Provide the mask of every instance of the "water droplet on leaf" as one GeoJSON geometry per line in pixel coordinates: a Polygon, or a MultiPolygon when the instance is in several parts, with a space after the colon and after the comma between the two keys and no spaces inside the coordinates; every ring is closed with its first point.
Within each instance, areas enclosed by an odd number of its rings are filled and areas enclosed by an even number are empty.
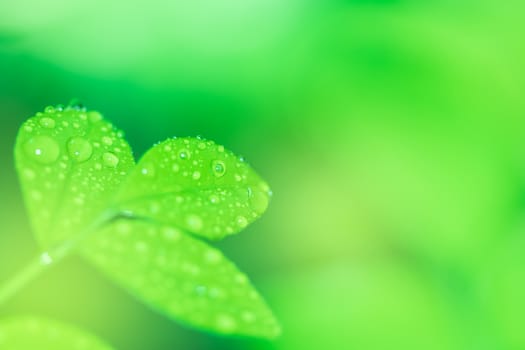
{"type": "Polygon", "coordinates": [[[93,147],[90,142],[85,139],[81,137],[74,137],[69,140],[67,146],[68,152],[72,159],[78,162],[83,162],[89,160],[93,153],[93,147]]]}
{"type": "Polygon", "coordinates": [[[203,222],[200,216],[192,214],[193,215],[188,215],[186,222],[188,226],[189,229],[196,232],[200,231],[203,227],[203,222]]]}
{"type": "Polygon", "coordinates": [[[60,149],[58,143],[52,138],[48,136],[36,136],[27,141],[24,148],[26,152],[30,158],[39,162],[43,164],[47,164],[55,162],[58,158],[60,153],[60,149]]]}
{"type": "Polygon", "coordinates": [[[114,168],[117,167],[117,166],[119,162],[119,158],[114,154],[110,152],[107,152],[103,154],[102,159],[105,166],[114,168]]]}
{"type": "Polygon", "coordinates": [[[42,127],[50,129],[54,128],[56,124],[54,119],[53,119],[49,117],[43,117],[39,122],[42,127]]]}
{"type": "Polygon", "coordinates": [[[186,149],[182,149],[179,153],[179,157],[184,160],[187,159],[189,159],[191,157],[191,153],[186,149]]]}
{"type": "Polygon", "coordinates": [[[217,177],[221,177],[225,175],[226,171],[226,166],[224,162],[220,160],[214,160],[212,163],[212,170],[215,176],[217,177]]]}

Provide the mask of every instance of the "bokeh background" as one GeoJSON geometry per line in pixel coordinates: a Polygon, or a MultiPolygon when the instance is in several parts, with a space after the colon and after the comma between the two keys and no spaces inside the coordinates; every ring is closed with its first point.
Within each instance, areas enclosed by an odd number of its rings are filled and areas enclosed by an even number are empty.
{"type": "Polygon", "coordinates": [[[0,284],[39,252],[29,228],[13,165],[12,152],[17,129],[24,120],[47,105],[67,102],[77,96],[89,108],[98,110],[124,130],[138,157],[154,143],[169,136],[205,136],[245,156],[272,186],[275,196],[266,215],[243,233],[218,244],[251,277],[283,323],[284,335],[275,342],[218,337],[185,328],[149,310],[117,287],[81,259],[71,258],[40,276],[0,309],[0,316],[31,312],[75,324],[102,336],[119,349],[139,350],[148,349],[404,349],[525,349],[525,41],[524,2],[519,0],[192,0],[80,0],[2,0],[0,8],[0,284]]]}

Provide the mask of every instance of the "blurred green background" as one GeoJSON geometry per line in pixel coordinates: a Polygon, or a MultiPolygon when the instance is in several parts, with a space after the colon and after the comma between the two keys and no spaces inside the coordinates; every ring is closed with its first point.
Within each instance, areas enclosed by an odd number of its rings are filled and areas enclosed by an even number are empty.
{"type": "Polygon", "coordinates": [[[272,187],[275,197],[265,216],[241,234],[218,244],[251,277],[283,323],[284,335],[275,342],[217,337],[178,326],[135,301],[81,259],[71,258],[38,278],[0,310],[0,316],[33,313],[76,324],[101,336],[120,349],[361,349],[525,349],[525,45],[524,2],[516,0],[415,1],[411,0],[174,0],[126,1],[4,0],[0,2],[0,284],[39,252],[31,234],[14,169],[12,153],[17,129],[25,119],[49,104],[66,103],[73,97],[81,98],[88,108],[99,110],[125,132],[138,157],[154,143],[169,136],[205,136],[246,157],[272,187]]]}

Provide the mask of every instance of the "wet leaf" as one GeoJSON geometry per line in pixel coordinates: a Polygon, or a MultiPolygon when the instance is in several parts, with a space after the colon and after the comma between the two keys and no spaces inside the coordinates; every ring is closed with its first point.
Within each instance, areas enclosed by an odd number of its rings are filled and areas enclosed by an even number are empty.
{"type": "Polygon", "coordinates": [[[245,161],[223,147],[212,142],[196,138],[176,138],[160,143],[148,151],[130,174],[121,188],[118,198],[119,205],[124,210],[132,212],[135,216],[146,218],[173,226],[188,232],[211,239],[219,239],[227,235],[239,232],[263,214],[268,205],[271,193],[269,187],[245,161]]]}
{"type": "Polygon", "coordinates": [[[217,249],[172,227],[143,221],[119,220],[89,241],[85,251],[85,256],[104,271],[111,279],[116,281],[139,299],[165,315],[203,329],[225,334],[233,334],[269,338],[275,338],[280,332],[279,325],[263,300],[243,273],[217,249]]]}
{"type": "Polygon", "coordinates": [[[134,166],[134,162],[129,145],[122,137],[122,133],[116,129],[97,112],[93,111],[88,112],[76,107],[61,108],[47,107],[44,113],[39,113],[25,122],[18,134],[15,150],[15,159],[24,197],[35,233],[42,247],[47,249],[60,243],[81,231],[92,222],[106,209],[118,186],[130,168],[134,166]]]}
{"type": "Polygon", "coordinates": [[[266,210],[270,197],[269,187],[244,161],[213,142],[193,138],[171,139],[153,147],[136,167],[129,147],[122,134],[96,112],[87,112],[77,105],[65,109],[49,107],[26,122],[20,130],[15,151],[17,169],[36,235],[46,252],[42,253],[41,264],[50,265],[56,256],[62,257],[77,249],[111,278],[128,290],[140,300],[172,318],[200,328],[221,333],[273,338],[279,333],[279,327],[271,312],[245,276],[216,249],[193,237],[190,233],[216,239],[240,231],[260,216],[266,210]]]}
{"type": "Polygon", "coordinates": [[[11,350],[28,350],[32,349],[45,350],[111,350],[111,347],[90,334],[75,327],[47,319],[28,316],[17,316],[0,321],[0,349],[11,350]]]}

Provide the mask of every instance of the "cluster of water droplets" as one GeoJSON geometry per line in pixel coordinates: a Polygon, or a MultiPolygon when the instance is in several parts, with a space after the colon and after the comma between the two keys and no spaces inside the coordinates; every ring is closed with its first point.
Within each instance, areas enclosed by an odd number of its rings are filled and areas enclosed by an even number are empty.
{"type": "Polygon", "coordinates": [[[123,220],[115,223],[106,233],[98,235],[91,241],[87,256],[136,295],[140,295],[155,307],[178,319],[182,319],[194,325],[213,329],[223,333],[236,333],[253,334],[277,327],[259,294],[254,290],[246,276],[242,273],[218,250],[194,238],[171,226],[154,225],[143,222],[131,222],[123,220]]]}
{"type": "Polygon", "coordinates": [[[88,111],[80,105],[71,105],[67,107],[57,106],[50,106],[26,122],[21,129],[17,154],[17,165],[23,180],[24,189],[33,215],[39,223],[47,222],[47,225],[37,225],[37,231],[50,231],[53,213],[59,211],[65,219],[55,224],[54,230],[66,233],[79,225],[91,215],[90,209],[96,210],[97,199],[102,202],[103,193],[116,186],[127,172],[126,169],[118,169],[122,157],[126,158],[126,163],[133,163],[129,147],[123,138],[123,134],[102,118],[101,114],[95,111],[88,111]],[[84,205],[90,201],[89,209],[84,205]]]}
{"type": "Polygon", "coordinates": [[[200,138],[174,138],[158,144],[144,156],[137,166],[137,170],[130,176],[124,190],[122,201],[126,203],[126,208],[142,216],[153,217],[162,222],[169,222],[188,231],[213,238],[217,238],[240,231],[265,211],[271,195],[268,185],[258,177],[242,157],[237,157],[222,146],[200,138]]]}

